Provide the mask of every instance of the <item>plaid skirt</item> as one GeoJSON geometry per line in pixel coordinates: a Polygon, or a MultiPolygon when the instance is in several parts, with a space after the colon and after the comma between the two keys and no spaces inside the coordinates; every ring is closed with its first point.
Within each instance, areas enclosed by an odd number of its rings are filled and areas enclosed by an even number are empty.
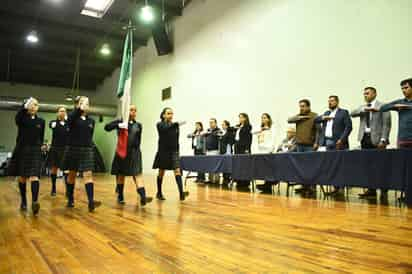
{"type": "Polygon", "coordinates": [[[64,146],[51,146],[48,156],[48,166],[51,167],[57,167],[61,169],[62,167],[65,148],[64,146]]]}
{"type": "Polygon", "coordinates": [[[111,174],[113,175],[134,176],[140,175],[142,172],[142,157],[140,149],[133,148],[129,148],[131,149],[128,149],[126,158],[123,159],[118,156],[116,152],[112,164],[111,174]]]}
{"type": "Polygon", "coordinates": [[[62,170],[73,170],[82,172],[83,171],[95,171],[95,163],[93,147],[68,146],[65,149],[63,158],[62,163],[62,170]]]}
{"type": "Polygon", "coordinates": [[[164,152],[157,152],[155,158],[153,165],[153,169],[174,170],[180,168],[180,159],[179,152],[166,152],[162,151],[164,152]]]}
{"type": "Polygon", "coordinates": [[[21,176],[25,177],[36,176],[40,177],[41,173],[42,160],[41,155],[41,146],[26,146],[22,147],[16,146],[13,152],[12,157],[9,164],[7,174],[10,176],[21,176]]]}

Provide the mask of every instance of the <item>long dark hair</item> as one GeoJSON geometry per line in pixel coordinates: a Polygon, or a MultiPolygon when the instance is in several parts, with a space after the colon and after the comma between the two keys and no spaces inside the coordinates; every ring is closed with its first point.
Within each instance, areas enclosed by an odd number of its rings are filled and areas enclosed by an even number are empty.
{"type": "MultiPolygon", "coordinates": [[[[271,114],[265,113],[263,113],[262,116],[266,116],[268,118],[269,122],[268,126],[269,126],[270,129],[272,126],[272,119],[270,115],[271,114]]],[[[261,122],[261,128],[265,127],[264,126],[263,122],[262,124],[261,122]]]]}
{"type": "MultiPolygon", "coordinates": [[[[239,116],[243,116],[245,119],[246,120],[244,126],[249,126],[250,124],[249,118],[248,114],[244,113],[240,113],[239,116]]],[[[238,125],[241,126],[241,124],[238,125]]]]}
{"type": "MultiPolygon", "coordinates": [[[[202,132],[204,128],[203,129],[203,125],[202,122],[196,122],[195,125],[199,125],[200,127],[200,132],[202,132]]],[[[193,134],[196,134],[197,130],[196,127],[193,134]]]]}
{"type": "Polygon", "coordinates": [[[164,120],[163,116],[166,112],[168,110],[173,110],[169,107],[165,107],[160,114],[160,121],[163,122],[164,120]]]}

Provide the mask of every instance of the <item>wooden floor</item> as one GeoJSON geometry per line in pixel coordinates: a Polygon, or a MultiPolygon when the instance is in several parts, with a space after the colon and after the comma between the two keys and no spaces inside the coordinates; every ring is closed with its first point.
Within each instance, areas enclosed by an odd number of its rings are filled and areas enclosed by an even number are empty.
{"type": "MultiPolygon", "coordinates": [[[[287,197],[282,188],[279,195],[265,195],[231,191],[220,188],[189,184],[190,198],[182,204],[178,201],[176,186],[171,177],[165,182],[165,202],[156,201],[144,208],[136,206],[136,194],[132,183],[128,184],[126,190],[126,205],[122,207],[116,204],[113,177],[101,175],[97,177],[96,198],[103,201],[103,205],[93,214],[88,213],[83,184],[78,184],[76,191],[76,209],[66,209],[62,183],[59,183],[59,195],[53,199],[49,194],[50,183],[43,181],[41,187],[41,210],[38,217],[33,217],[30,212],[22,213],[18,210],[19,198],[16,184],[9,178],[0,179],[0,273],[412,273],[412,211],[404,207],[397,207],[395,203],[389,205],[364,203],[354,198],[350,202],[318,199],[305,199],[298,196],[287,197]]],[[[149,195],[155,192],[154,177],[148,176],[146,180],[149,195]]],[[[358,190],[351,190],[348,196],[355,197],[358,190]]],[[[392,192],[389,200],[395,200],[392,192]]]]}

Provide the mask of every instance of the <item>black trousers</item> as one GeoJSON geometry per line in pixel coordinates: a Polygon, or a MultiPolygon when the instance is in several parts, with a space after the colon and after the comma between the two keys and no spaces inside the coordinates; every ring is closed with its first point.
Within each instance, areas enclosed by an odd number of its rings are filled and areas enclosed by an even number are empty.
{"type": "MultiPolygon", "coordinates": [[[[365,133],[361,141],[361,148],[366,150],[369,149],[377,149],[378,147],[372,143],[371,134],[369,133],[365,133]]],[[[376,191],[376,188],[369,188],[369,190],[374,191],[376,191]]],[[[382,189],[382,191],[387,191],[386,189],[382,189]]]]}
{"type": "Polygon", "coordinates": [[[365,133],[361,141],[361,148],[364,149],[377,149],[377,145],[374,145],[372,142],[371,138],[371,134],[369,133],[365,133]]]}
{"type": "MultiPolygon", "coordinates": [[[[251,154],[250,147],[248,147],[242,146],[237,143],[235,143],[235,154],[251,154]]],[[[236,183],[237,183],[237,187],[243,188],[247,188],[250,184],[250,181],[246,180],[237,180],[236,183]]]]}
{"type": "MultiPolygon", "coordinates": [[[[201,181],[205,181],[205,174],[203,173],[198,172],[197,176],[197,180],[201,181]]],[[[205,155],[205,153],[201,150],[199,150],[195,149],[194,152],[195,155],[205,155]]]]}

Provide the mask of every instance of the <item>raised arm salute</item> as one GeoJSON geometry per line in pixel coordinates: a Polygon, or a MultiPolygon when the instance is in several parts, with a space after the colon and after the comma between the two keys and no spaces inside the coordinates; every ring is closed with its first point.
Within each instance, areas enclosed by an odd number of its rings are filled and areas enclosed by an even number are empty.
{"type": "Polygon", "coordinates": [[[124,185],[126,176],[132,176],[137,188],[136,190],[140,197],[140,204],[143,206],[152,201],[152,197],[147,197],[144,185],[142,173],[142,156],[140,148],[142,131],[142,124],[136,121],[137,110],[135,105],[131,105],[129,109],[129,122],[126,124],[120,119],[115,120],[105,125],[105,130],[108,131],[116,130],[119,135],[119,129],[123,128],[128,129],[128,133],[127,154],[125,158],[121,158],[116,152],[112,164],[111,174],[116,176],[117,184],[118,204],[124,204],[124,185]]]}
{"type": "Polygon", "coordinates": [[[67,207],[71,208],[74,207],[74,192],[76,176],[77,172],[82,172],[88,200],[88,209],[91,212],[102,203],[98,201],[94,201],[94,183],[92,173],[95,167],[95,163],[93,147],[93,137],[95,125],[95,121],[90,117],[88,116],[89,106],[89,98],[82,96],[77,98],[75,108],[68,116],[69,136],[68,141],[68,145],[65,150],[63,162],[63,168],[70,171],[69,172],[67,183],[67,194],[68,200],[67,207]]]}
{"type": "Polygon", "coordinates": [[[179,197],[182,202],[190,194],[184,191],[180,166],[179,143],[179,123],[173,121],[173,110],[170,108],[164,108],[160,115],[160,120],[156,125],[159,137],[158,142],[158,150],[156,154],[153,166],[153,169],[158,169],[159,171],[157,179],[157,193],[156,198],[160,200],[165,200],[162,190],[163,177],[166,170],[173,170],[175,175],[176,182],[179,193],[179,197]]]}
{"type": "Polygon", "coordinates": [[[11,161],[8,174],[11,176],[18,176],[19,188],[21,199],[20,210],[27,210],[26,185],[27,181],[31,183],[32,201],[32,211],[34,215],[38,214],[40,207],[38,200],[39,188],[39,181],[41,170],[41,147],[44,139],[45,121],[37,115],[39,107],[37,99],[33,98],[26,99],[14,118],[18,128],[18,132],[16,140],[16,144],[11,161]]]}
{"type": "Polygon", "coordinates": [[[412,149],[412,78],[401,81],[401,87],[404,97],[404,98],[396,100],[390,103],[381,106],[379,110],[382,112],[393,111],[397,111],[399,116],[398,123],[398,147],[401,148],[412,149]]]}

